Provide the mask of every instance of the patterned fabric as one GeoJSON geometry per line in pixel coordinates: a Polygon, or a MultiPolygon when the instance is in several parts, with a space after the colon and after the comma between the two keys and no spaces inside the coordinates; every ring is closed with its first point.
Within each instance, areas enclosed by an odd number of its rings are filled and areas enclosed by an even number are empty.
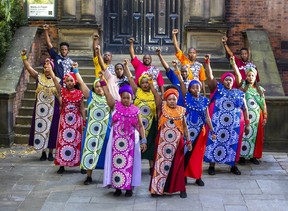
{"type": "Polygon", "coordinates": [[[206,110],[208,106],[209,102],[209,100],[205,97],[201,96],[197,98],[193,96],[188,92],[185,97],[186,101],[186,106],[187,116],[186,120],[190,137],[190,139],[192,143],[195,141],[199,134],[206,121],[206,110]]]}
{"type": "Polygon", "coordinates": [[[113,131],[112,156],[112,168],[111,172],[112,178],[112,187],[115,188],[127,190],[131,190],[132,186],[133,164],[134,159],[135,141],[135,129],[139,130],[138,117],[137,117],[140,112],[139,108],[138,108],[132,104],[128,107],[123,106],[121,102],[116,102],[115,108],[116,112],[112,117],[113,131]]]}
{"type": "MultiPolygon", "coordinates": [[[[245,97],[247,104],[249,115],[250,123],[249,128],[250,126],[250,130],[248,134],[243,136],[242,143],[241,151],[240,153],[241,157],[249,158],[253,157],[256,141],[259,124],[261,109],[263,112],[264,108],[265,98],[260,96],[260,94],[258,93],[256,88],[250,85],[249,86],[249,87],[245,93],[245,97]]],[[[242,88],[246,87],[246,81],[243,82],[242,88]]],[[[264,90],[261,86],[262,91],[264,90]]]]}
{"type": "Polygon", "coordinates": [[[235,89],[228,90],[221,84],[219,82],[211,100],[212,106],[213,111],[211,120],[213,125],[214,131],[217,137],[216,140],[212,140],[212,134],[209,132],[206,150],[204,160],[207,162],[214,162],[218,163],[227,164],[233,166],[235,165],[237,151],[238,147],[240,130],[241,110],[243,107],[243,102],[244,94],[242,91],[235,89]]]}
{"type": "Polygon", "coordinates": [[[147,75],[152,74],[153,76],[153,84],[156,90],[160,89],[159,88],[157,81],[157,79],[159,75],[160,71],[157,67],[153,66],[150,66],[150,67],[146,72],[145,74],[149,74],[147,75]]]}
{"type": "MultiPolygon", "coordinates": [[[[107,144],[108,138],[107,131],[109,135],[110,130],[109,125],[109,116],[110,108],[107,103],[105,96],[99,96],[94,92],[90,91],[90,97],[89,101],[87,115],[88,113],[87,125],[84,134],[84,140],[82,148],[83,149],[81,159],[81,166],[80,164],[81,169],[95,169],[99,159],[101,153],[103,149],[103,144],[107,144]]],[[[104,158],[102,165],[99,165],[104,167],[104,158]]]]}
{"type": "Polygon", "coordinates": [[[61,92],[62,100],[62,107],[60,117],[58,137],[56,152],[56,156],[54,161],[55,165],[66,166],[80,166],[80,155],[82,135],[83,121],[80,110],[80,107],[83,100],[83,94],[80,90],[74,89],[72,92],[65,88],[62,88],[61,92]]]}
{"type": "Polygon", "coordinates": [[[111,74],[115,75],[115,69],[114,65],[110,64],[108,66],[107,64],[107,69],[105,69],[111,72],[109,73],[113,73],[111,74]]]}
{"type": "Polygon", "coordinates": [[[54,112],[55,96],[57,92],[56,88],[52,79],[48,79],[44,74],[40,73],[38,75],[38,84],[36,90],[36,97],[35,116],[34,121],[35,121],[33,145],[35,150],[42,150],[47,149],[50,132],[51,124],[54,112]]]}

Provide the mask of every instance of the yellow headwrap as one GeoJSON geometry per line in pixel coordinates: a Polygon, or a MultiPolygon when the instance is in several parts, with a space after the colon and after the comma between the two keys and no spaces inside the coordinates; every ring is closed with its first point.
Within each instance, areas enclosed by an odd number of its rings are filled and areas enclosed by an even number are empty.
{"type": "Polygon", "coordinates": [[[139,77],[138,82],[139,87],[141,85],[141,81],[145,78],[149,79],[149,78],[148,74],[143,74],[139,77]]]}

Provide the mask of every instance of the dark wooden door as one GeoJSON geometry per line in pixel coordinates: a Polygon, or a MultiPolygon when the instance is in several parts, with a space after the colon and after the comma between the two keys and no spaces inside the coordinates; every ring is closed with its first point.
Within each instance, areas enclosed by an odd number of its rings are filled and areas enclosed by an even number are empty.
{"type": "MultiPolygon", "coordinates": [[[[177,28],[181,29],[181,5],[182,0],[105,0],[104,7],[104,50],[114,53],[129,53],[129,42],[128,40],[132,35],[135,39],[135,53],[139,54],[146,53],[154,53],[157,47],[161,47],[163,53],[174,53],[174,48],[172,42],[172,36],[171,32],[173,28],[177,28]]],[[[181,38],[181,34],[177,36],[181,38]]]]}

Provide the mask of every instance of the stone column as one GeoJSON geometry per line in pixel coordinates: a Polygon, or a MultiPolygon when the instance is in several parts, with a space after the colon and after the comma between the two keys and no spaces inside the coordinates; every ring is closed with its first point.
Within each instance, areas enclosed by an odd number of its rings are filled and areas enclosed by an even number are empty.
{"type": "Polygon", "coordinates": [[[195,20],[200,20],[204,19],[204,8],[205,0],[204,1],[202,0],[191,0],[190,3],[189,11],[190,15],[190,19],[195,20]]]}
{"type": "Polygon", "coordinates": [[[95,22],[95,10],[96,12],[95,5],[95,0],[81,0],[81,21],[91,22],[95,22]]]}
{"type": "Polygon", "coordinates": [[[13,121],[14,117],[13,110],[13,102],[15,98],[16,94],[15,92],[9,93],[2,93],[0,92],[0,139],[0,145],[5,146],[10,146],[14,141],[14,136],[15,134],[13,128],[13,121]]]}
{"type": "Polygon", "coordinates": [[[218,21],[223,22],[225,17],[225,0],[210,0],[210,19],[214,21],[218,21]]]}
{"type": "Polygon", "coordinates": [[[63,21],[68,21],[75,20],[76,18],[76,0],[63,0],[63,13],[61,19],[63,21]]]}

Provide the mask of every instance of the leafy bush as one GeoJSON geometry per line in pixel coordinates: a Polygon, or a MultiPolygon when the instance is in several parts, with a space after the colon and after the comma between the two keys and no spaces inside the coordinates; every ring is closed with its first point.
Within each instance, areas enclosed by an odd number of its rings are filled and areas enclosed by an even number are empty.
{"type": "Polygon", "coordinates": [[[0,67],[4,62],[5,56],[8,50],[12,40],[14,34],[17,28],[22,25],[26,22],[26,18],[25,18],[23,9],[21,3],[21,1],[17,0],[0,0],[0,67]]]}

